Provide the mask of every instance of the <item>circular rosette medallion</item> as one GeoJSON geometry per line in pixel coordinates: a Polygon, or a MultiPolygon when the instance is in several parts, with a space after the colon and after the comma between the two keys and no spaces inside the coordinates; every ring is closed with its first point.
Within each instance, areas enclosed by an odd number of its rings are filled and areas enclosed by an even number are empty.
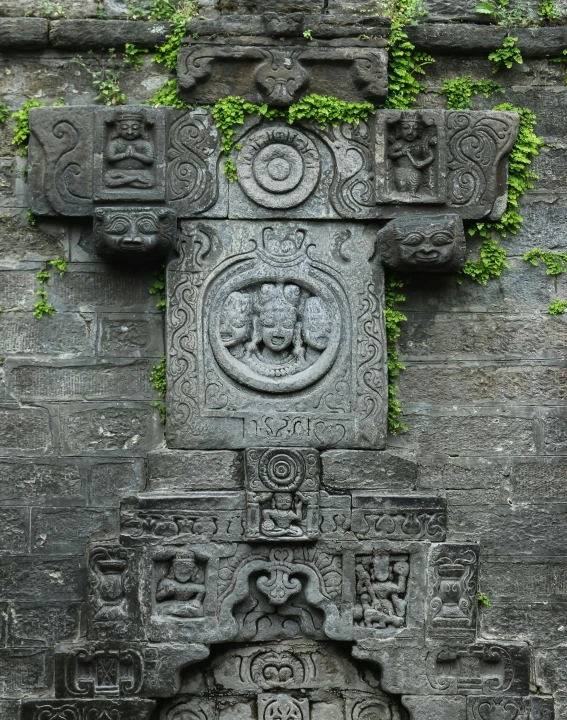
{"type": "Polygon", "coordinates": [[[305,461],[300,452],[290,449],[283,450],[277,449],[272,449],[264,452],[259,461],[258,470],[258,475],[263,484],[270,489],[276,491],[285,491],[289,492],[296,491],[302,483],[305,477],[305,461]]]}
{"type": "Polygon", "coordinates": [[[338,303],[330,289],[320,282],[311,278],[282,280],[254,278],[247,274],[222,283],[222,277],[217,280],[218,291],[213,289],[209,327],[209,338],[214,357],[222,369],[240,384],[256,390],[278,393],[293,392],[311,385],[325,374],[335,361],[340,341],[342,321],[338,303]]]}
{"type": "Polygon", "coordinates": [[[285,126],[258,130],[245,139],[238,157],[238,180],[245,193],[255,202],[265,207],[274,208],[289,208],[299,204],[308,198],[315,188],[319,180],[321,168],[319,154],[313,142],[305,134],[285,126]]]}

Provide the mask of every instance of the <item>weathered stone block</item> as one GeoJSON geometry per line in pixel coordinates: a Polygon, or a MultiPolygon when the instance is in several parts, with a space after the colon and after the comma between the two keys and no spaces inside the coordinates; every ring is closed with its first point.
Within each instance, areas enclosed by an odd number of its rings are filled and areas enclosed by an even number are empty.
{"type": "Polygon", "coordinates": [[[10,620],[10,644],[15,647],[46,647],[51,648],[55,643],[72,640],[79,634],[80,608],[79,604],[14,602],[11,607],[10,620]]]}
{"type": "Polygon", "coordinates": [[[163,342],[163,319],[156,315],[146,315],[131,313],[113,313],[99,315],[98,338],[98,350],[100,354],[117,357],[159,357],[164,355],[163,342]]]}
{"type": "Polygon", "coordinates": [[[40,354],[59,355],[77,355],[92,354],[93,342],[92,317],[71,313],[65,313],[57,314],[43,322],[39,321],[29,313],[16,313],[2,312],[0,316],[0,354],[4,356],[12,354],[23,355],[36,355],[40,354]]]}
{"type": "Polygon", "coordinates": [[[118,514],[117,510],[82,508],[32,508],[32,552],[40,554],[81,554],[88,539],[92,540],[115,536],[118,530],[118,514]]]}
{"type": "Polygon", "coordinates": [[[40,597],[44,601],[62,601],[83,600],[85,591],[84,564],[79,557],[52,558],[48,559],[28,556],[6,557],[0,556],[0,581],[3,597],[7,599],[27,600],[37,602],[40,597]]]}
{"type": "Polygon", "coordinates": [[[322,453],[322,481],[324,486],[330,490],[348,490],[352,489],[361,490],[410,490],[414,489],[417,476],[417,465],[414,461],[390,451],[375,452],[367,451],[335,450],[328,450],[322,453]]]}
{"type": "Polygon", "coordinates": [[[132,462],[110,462],[89,464],[88,487],[89,506],[96,506],[115,507],[121,498],[143,489],[144,483],[141,461],[132,462]]]}
{"type": "Polygon", "coordinates": [[[567,448],[567,411],[562,408],[551,408],[543,411],[543,441],[544,453],[550,455],[564,455],[567,448]]]}
{"type": "Polygon", "coordinates": [[[0,46],[2,50],[15,49],[19,51],[24,50],[37,50],[46,47],[48,43],[48,32],[49,24],[47,20],[43,18],[20,17],[14,18],[2,17],[0,20],[0,46]]]}
{"type": "Polygon", "coordinates": [[[147,454],[148,472],[148,490],[162,492],[168,491],[231,490],[242,489],[244,485],[244,471],[242,454],[234,451],[199,451],[155,450],[147,454]]]}
{"type": "Polygon", "coordinates": [[[37,299],[35,294],[36,286],[35,272],[29,271],[11,271],[0,271],[0,305],[4,311],[15,310],[32,310],[33,306],[37,299]]]}
{"type": "Polygon", "coordinates": [[[28,696],[45,690],[49,683],[50,659],[44,650],[32,650],[16,649],[0,650],[0,697],[20,699],[24,696],[28,696]]]}
{"type": "Polygon", "coordinates": [[[130,20],[65,19],[51,21],[49,40],[51,45],[57,48],[77,48],[98,49],[110,47],[122,47],[126,43],[132,43],[138,46],[152,48],[164,42],[167,34],[171,32],[171,25],[166,22],[145,22],[130,20]]]}
{"type": "Polygon", "coordinates": [[[16,450],[27,452],[45,452],[51,445],[52,439],[49,415],[45,408],[33,407],[22,408],[15,406],[5,405],[0,407],[0,450],[9,452],[16,450]]]}
{"type": "Polygon", "coordinates": [[[190,448],[239,447],[259,445],[381,447],[385,433],[385,353],[379,295],[383,280],[379,267],[368,262],[373,246],[372,232],[344,224],[340,229],[349,236],[347,246],[341,241],[339,253],[333,227],[311,223],[242,223],[237,225],[220,223],[206,225],[210,252],[201,258],[194,247],[182,245],[180,260],[168,268],[168,437],[170,446],[190,448]]]}
{"type": "Polygon", "coordinates": [[[567,502],[567,466],[563,457],[553,458],[538,457],[536,458],[516,458],[512,461],[511,472],[512,497],[515,502],[535,502],[539,503],[552,502],[567,502]]]}
{"type": "Polygon", "coordinates": [[[437,455],[422,455],[419,459],[419,474],[418,487],[425,488],[465,490],[478,488],[484,490],[504,486],[510,474],[510,467],[511,461],[507,458],[448,457],[441,453],[437,455]]]}
{"type": "Polygon", "coordinates": [[[357,539],[404,540],[425,540],[436,542],[444,540],[446,532],[446,504],[443,498],[427,497],[410,495],[401,497],[391,496],[380,496],[357,490],[352,492],[352,513],[351,528],[357,539]]]}
{"type": "Polygon", "coordinates": [[[507,604],[493,603],[492,607],[480,613],[481,617],[480,627],[483,637],[490,637],[497,638],[512,634],[516,639],[528,642],[535,648],[546,648],[554,647],[565,641],[565,625],[567,621],[567,606],[563,603],[555,603],[546,601],[542,603],[518,604],[507,604]]]}
{"type": "Polygon", "coordinates": [[[77,462],[60,459],[45,459],[1,458],[0,463],[0,505],[81,505],[85,504],[83,481],[80,468],[77,462]]]}
{"type": "Polygon", "coordinates": [[[34,400],[100,400],[123,399],[139,400],[152,398],[155,394],[149,381],[153,362],[144,360],[134,361],[127,360],[110,362],[101,359],[87,363],[53,360],[48,364],[42,363],[15,365],[8,363],[9,371],[8,387],[15,398],[23,402],[34,400]]]}
{"type": "Polygon", "coordinates": [[[34,720],[42,716],[52,718],[65,714],[78,720],[91,720],[91,718],[102,718],[106,716],[112,717],[113,715],[121,720],[147,720],[151,711],[155,705],[155,701],[151,700],[131,699],[76,699],[54,700],[45,698],[36,700],[26,699],[22,704],[21,720],[34,720]]]}
{"type": "Polygon", "coordinates": [[[122,403],[105,404],[97,403],[86,403],[76,404],[70,403],[61,408],[60,417],[62,445],[66,453],[81,455],[85,454],[102,453],[113,455],[142,455],[160,443],[163,431],[156,411],[150,407],[148,403],[135,405],[122,403]]]}
{"type": "Polygon", "coordinates": [[[412,720],[466,720],[466,698],[463,696],[447,697],[441,696],[402,696],[402,704],[410,711],[412,720]]]}
{"type": "Polygon", "coordinates": [[[0,537],[0,552],[8,554],[25,554],[29,552],[30,529],[29,524],[29,509],[21,507],[17,508],[4,507],[0,509],[0,525],[2,528],[2,534],[0,537]]]}

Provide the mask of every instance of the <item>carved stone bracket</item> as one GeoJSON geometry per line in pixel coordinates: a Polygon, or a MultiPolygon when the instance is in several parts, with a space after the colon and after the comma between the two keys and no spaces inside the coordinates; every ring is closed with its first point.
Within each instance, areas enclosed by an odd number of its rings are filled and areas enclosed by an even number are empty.
{"type": "Polygon", "coordinates": [[[205,104],[214,103],[222,96],[237,95],[252,103],[266,103],[277,108],[290,105],[309,93],[329,94],[330,87],[334,95],[350,102],[372,101],[377,103],[387,95],[387,52],[380,48],[336,47],[320,42],[308,45],[286,41],[278,43],[266,39],[255,44],[230,44],[192,41],[179,52],[177,74],[180,95],[187,101],[205,104]]]}

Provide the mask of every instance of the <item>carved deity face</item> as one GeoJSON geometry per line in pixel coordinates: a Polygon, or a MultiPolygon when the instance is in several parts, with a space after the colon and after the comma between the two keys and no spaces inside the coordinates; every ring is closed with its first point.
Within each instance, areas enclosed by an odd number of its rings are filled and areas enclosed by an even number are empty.
{"type": "Polygon", "coordinates": [[[417,139],[422,136],[422,122],[418,120],[403,120],[399,122],[399,134],[401,138],[409,142],[415,141],[417,139]]]}
{"type": "Polygon", "coordinates": [[[328,308],[324,301],[317,297],[310,297],[305,302],[303,313],[303,337],[306,344],[318,351],[322,351],[327,347],[332,329],[332,318],[328,308]]]}
{"type": "Polygon", "coordinates": [[[455,241],[454,236],[450,229],[440,226],[433,226],[420,231],[416,229],[401,239],[399,243],[399,253],[400,259],[403,263],[413,265],[417,267],[421,265],[445,265],[450,260],[454,250],[455,241]]]}
{"type": "Polygon", "coordinates": [[[121,254],[138,255],[165,255],[174,239],[175,225],[175,216],[171,211],[164,208],[148,209],[134,209],[128,208],[117,210],[109,208],[100,208],[95,211],[95,218],[94,227],[97,251],[104,255],[117,255],[121,254]]]}
{"type": "Polygon", "coordinates": [[[444,216],[416,217],[401,217],[391,221],[377,236],[382,243],[382,260],[391,269],[418,272],[447,272],[462,267],[466,258],[466,243],[461,219],[454,215],[449,214],[444,216]]]}
{"type": "Polygon", "coordinates": [[[291,510],[293,503],[293,498],[292,494],[288,493],[276,493],[274,496],[274,505],[276,509],[281,510],[291,510]]]}
{"type": "Polygon", "coordinates": [[[183,558],[175,558],[172,563],[172,567],[174,578],[179,582],[185,583],[194,579],[197,569],[195,559],[190,557],[185,557],[183,558]]]}
{"type": "Polygon", "coordinates": [[[297,312],[295,308],[290,306],[275,306],[273,305],[261,313],[260,318],[262,338],[264,345],[274,352],[282,351],[288,348],[292,342],[294,329],[297,319],[297,312]]]}
{"type": "Polygon", "coordinates": [[[123,120],[117,123],[117,132],[119,136],[127,140],[132,141],[142,136],[143,132],[142,122],[140,120],[123,120]]]}
{"type": "Polygon", "coordinates": [[[251,301],[250,296],[239,292],[234,292],[229,295],[225,301],[220,321],[220,334],[222,342],[226,347],[232,347],[242,343],[249,339],[251,328],[251,301]]]}

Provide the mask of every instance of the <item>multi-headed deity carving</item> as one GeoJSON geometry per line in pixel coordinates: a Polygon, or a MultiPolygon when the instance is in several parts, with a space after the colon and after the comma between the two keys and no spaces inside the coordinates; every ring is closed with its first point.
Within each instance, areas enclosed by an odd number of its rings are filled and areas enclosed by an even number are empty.
{"type": "Polygon", "coordinates": [[[378,265],[370,263],[374,242],[373,232],[357,226],[348,227],[348,238],[339,246],[323,225],[311,223],[240,223],[236,225],[213,222],[189,227],[179,241],[180,260],[170,265],[168,327],[172,365],[168,385],[170,442],[179,447],[243,446],[250,445],[327,446],[332,444],[377,447],[382,441],[385,417],[382,412],[386,398],[383,328],[378,292],[383,280],[378,265]],[[194,250],[196,243],[208,247],[207,255],[194,250]]]}
{"type": "Polygon", "coordinates": [[[405,625],[407,604],[406,597],[408,578],[410,570],[409,557],[403,554],[392,554],[385,552],[377,552],[370,556],[356,556],[356,591],[357,603],[354,610],[355,621],[361,625],[373,628],[383,628],[390,626],[397,628],[405,625]]]}

